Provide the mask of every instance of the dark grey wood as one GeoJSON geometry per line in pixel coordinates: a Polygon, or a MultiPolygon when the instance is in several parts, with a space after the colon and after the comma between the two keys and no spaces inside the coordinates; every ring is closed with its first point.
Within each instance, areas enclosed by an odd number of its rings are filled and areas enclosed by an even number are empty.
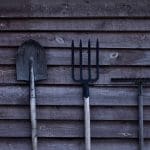
{"type": "MultiPolygon", "coordinates": [[[[111,79],[111,78],[115,77],[119,77],[126,78],[124,77],[132,78],[132,77],[136,78],[141,77],[139,78],[149,77],[150,73],[150,72],[148,67],[134,67],[134,70],[133,67],[124,67],[120,66],[122,67],[101,67],[100,69],[100,73],[101,77],[100,78],[95,84],[100,85],[105,85],[112,84],[111,79]]],[[[50,84],[56,85],[65,84],[63,85],[73,84],[77,84],[73,82],[71,76],[71,67],[67,66],[52,66],[48,67],[48,78],[46,81],[42,81],[38,83],[47,85],[50,84]]],[[[0,67],[0,83],[3,84],[20,84],[18,83],[26,84],[23,82],[16,81],[16,79],[15,68],[10,66],[11,67],[6,67],[2,66],[4,67],[0,67]]],[[[93,75],[94,77],[94,72],[93,75]]]]}
{"type": "MultiPolygon", "coordinates": [[[[91,121],[91,136],[94,138],[137,138],[138,131],[137,122],[138,121],[91,121]]],[[[83,121],[38,121],[38,137],[44,137],[63,138],[83,138],[83,131],[84,133],[83,125],[83,121]]],[[[30,126],[30,122],[28,121],[22,120],[1,120],[0,123],[0,137],[30,137],[31,132],[30,131],[31,127],[30,126]]],[[[149,130],[150,126],[150,122],[145,122],[145,126],[144,137],[149,139],[150,137],[150,132],[149,130]]]]}
{"type": "MultiPolygon", "coordinates": [[[[100,65],[119,66],[117,65],[130,66],[149,66],[150,64],[149,59],[150,61],[150,53],[148,49],[138,49],[140,50],[134,49],[108,49],[100,48],[100,52],[99,57],[100,61],[99,62],[100,65]]],[[[70,65],[71,60],[70,59],[71,53],[71,49],[67,48],[45,48],[47,60],[47,64],[50,65],[68,65],[66,66],[70,65]]],[[[17,48],[11,47],[0,47],[0,65],[9,65],[13,64],[13,66],[16,62],[16,54],[17,48]]],[[[92,49],[91,53],[92,57],[91,58],[92,64],[95,64],[95,49],[92,49]]],[[[87,55],[86,50],[83,53],[83,57],[85,57],[85,59],[83,59],[83,63],[87,63],[86,62],[87,55]]],[[[78,50],[76,50],[76,55],[78,54],[78,50]]]]}
{"type": "Polygon", "coordinates": [[[150,46],[150,41],[149,43],[150,37],[150,33],[148,32],[123,32],[125,33],[119,32],[71,32],[29,32],[10,32],[4,32],[6,33],[1,32],[0,35],[0,45],[3,46],[19,46],[25,41],[29,39],[32,39],[40,43],[42,46],[47,47],[59,47],[63,48],[69,47],[70,49],[72,39],[75,40],[75,46],[78,46],[80,38],[81,39],[83,39],[83,44],[84,48],[86,46],[87,48],[87,43],[88,39],[92,39],[91,40],[92,47],[95,47],[95,42],[97,38],[99,39],[100,47],[103,48],[149,48],[150,46]]]}
{"type": "Polygon", "coordinates": [[[138,19],[134,18],[130,19],[123,19],[117,18],[119,19],[110,18],[112,19],[108,18],[103,19],[103,18],[98,19],[92,18],[79,18],[74,19],[70,18],[50,19],[43,18],[37,19],[39,18],[29,19],[31,18],[23,19],[10,19],[6,18],[8,19],[0,19],[0,30],[5,31],[93,31],[93,32],[97,31],[101,32],[99,31],[133,31],[150,31],[150,19],[142,19],[144,18],[138,19]]]}
{"type": "MultiPolygon", "coordinates": [[[[100,86],[102,87],[96,86],[98,87],[90,87],[90,98],[91,96],[90,104],[93,106],[137,106],[137,91],[136,87],[122,87],[104,86],[100,86]]],[[[36,88],[37,96],[37,105],[44,106],[44,105],[55,106],[83,106],[82,95],[82,91],[81,87],[69,86],[62,86],[58,85],[60,86],[39,86],[36,88]]],[[[3,105],[29,105],[29,101],[28,96],[29,98],[28,86],[1,86],[0,89],[0,104],[3,105]]],[[[146,87],[145,89],[144,87],[144,105],[150,105],[149,96],[150,98],[150,88],[146,87]]]]}
{"type": "Polygon", "coordinates": [[[124,17],[128,16],[130,17],[134,16],[139,17],[143,16],[148,16],[150,15],[149,8],[149,0],[142,0],[144,1],[138,0],[118,0],[120,1],[115,0],[109,1],[111,0],[104,0],[106,1],[100,0],[87,1],[75,0],[77,1],[71,0],[70,1],[60,0],[52,1],[51,3],[47,0],[40,1],[34,0],[30,1],[24,0],[20,0],[19,2],[16,0],[12,2],[8,0],[1,0],[0,11],[0,17],[94,17],[92,16],[101,17],[105,17],[114,16],[118,17],[122,16],[124,17]]]}
{"type": "MultiPolygon", "coordinates": [[[[84,148],[84,143],[83,139],[61,139],[43,138],[39,138],[39,150],[51,149],[52,150],[66,150],[64,149],[71,150],[76,150],[78,149],[83,150],[84,148]]],[[[138,148],[138,144],[136,139],[92,139],[92,149],[95,150],[104,149],[105,147],[105,150],[120,150],[118,149],[127,150],[137,150],[138,148]]],[[[3,138],[1,139],[0,140],[0,147],[3,147],[4,149],[5,150],[10,150],[11,147],[11,150],[21,150],[19,149],[26,150],[31,150],[31,144],[29,140],[29,138],[3,138]]],[[[149,150],[150,142],[150,140],[145,140],[145,150],[149,150]]]]}
{"type": "MultiPolygon", "coordinates": [[[[15,63],[18,46],[28,39],[33,39],[39,42],[46,50],[48,66],[48,81],[37,82],[37,94],[38,134],[39,138],[38,143],[38,150],[84,150],[84,144],[83,131],[84,133],[82,88],[71,80],[71,74],[70,59],[71,51],[70,47],[72,38],[77,45],[80,39],[83,39],[83,47],[87,46],[87,42],[89,38],[92,40],[92,47],[95,47],[95,40],[98,38],[100,42],[100,78],[98,82],[90,87],[90,96],[92,131],[92,150],[138,150],[138,126],[137,117],[138,113],[137,100],[137,90],[135,86],[115,84],[111,82],[111,77],[149,77],[150,73],[149,69],[150,63],[150,54],[149,50],[150,46],[150,13],[149,8],[150,4],[149,0],[111,0],[85,0],[87,1],[78,0],[74,1],[58,0],[53,1],[45,0],[34,0],[30,1],[26,0],[13,1],[1,0],[0,5],[0,42],[0,149],[5,150],[31,150],[31,127],[29,119],[29,89],[26,83],[16,81],[16,72],[15,63]]],[[[150,99],[150,84],[144,88],[144,122],[145,150],[149,150],[150,144],[150,99]]],[[[92,52],[92,64],[94,61],[94,49],[92,52]]],[[[86,57],[86,50],[83,55],[86,57]]]]}
{"type": "MultiPolygon", "coordinates": [[[[138,107],[124,106],[99,106],[100,107],[97,106],[93,107],[92,105],[91,110],[91,120],[98,120],[102,121],[111,120],[121,120],[119,121],[126,120],[128,121],[133,120],[138,120],[138,107]]],[[[84,117],[83,111],[83,107],[79,107],[69,106],[70,107],[62,106],[41,106],[37,108],[37,119],[44,120],[83,120],[83,115],[84,117]]],[[[30,113],[29,106],[0,106],[0,119],[2,120],[13,119],[11,120],[19,119],[17,120],[24,119],[30,119],[29,114],[30,113]]],[[[146,121],[150,121],[150,115],[149,117],[150,111],[150,107],[146,106],[148,107],[144,107],[144,120],[146,121]]]]}

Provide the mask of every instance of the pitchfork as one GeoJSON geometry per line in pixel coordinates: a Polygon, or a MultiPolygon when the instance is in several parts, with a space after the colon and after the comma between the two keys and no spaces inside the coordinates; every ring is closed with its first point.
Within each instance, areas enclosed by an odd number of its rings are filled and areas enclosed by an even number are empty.
{"type": "Polygon", "coordinates": [[[96,64],[94,66],[92,66],[91,61],[91,43],[89,39],[88,44],[88,51],[87,49],[88,54],[88,58],[87,70],[88,70],[87,74],[87,78],[84,77],[83,70],[84,65],[83,64],[83,57],[82,50],[83,50],[82,46],[82,42],[80,39],[79,50],[79,67],[80,71],[79,72],[79,78],[78,80],[75,76],[75,52],[74,41],[72,41],[72,79],[76,82],[80,82],[82,84],[83,90],[84,108],[84,112],[85,130],[85,150],[91,150],[91,143],[90,126],[90,112],[89,95],[89,83],[91,83],[96,82],[99,78],[99,43],[97,39],[96,46],[96,57],[95,55],[96,64]],[[93,67],[95,66],[96,71],[95,75],[96,73],[95,77],[92,77],[92,73],[91,70],[95,68],[93,67]]]}

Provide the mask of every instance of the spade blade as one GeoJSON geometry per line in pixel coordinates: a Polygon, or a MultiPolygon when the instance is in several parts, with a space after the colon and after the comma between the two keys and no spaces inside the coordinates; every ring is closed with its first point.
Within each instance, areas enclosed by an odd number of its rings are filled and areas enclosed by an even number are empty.
{"type": "Polygon", "coordinates": [[[17,80],[29,81],[30,79],[30,61],[31,57],[33,59],[33,63],[34,73],[35,81],[47,79],[47,65],[45,52],[43,47],[37,42],[33,40],[29,40],[25,42],[19,47],[17,54],[16,62],[17,80]]]}

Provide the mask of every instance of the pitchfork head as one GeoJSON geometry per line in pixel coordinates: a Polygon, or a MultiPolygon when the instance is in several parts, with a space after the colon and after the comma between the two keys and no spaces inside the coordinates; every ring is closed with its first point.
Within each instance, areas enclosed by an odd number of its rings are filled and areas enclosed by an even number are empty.
{"type": "Polygon", "coordinates": [[[79,82],[83,84],[88,83],[94,82],[98,80],[99,78],[99,43],[98,38],[96,44],[96,49],[95,60],[96,60],[94,65],[92,64],[91,63],[91,43],[89,39],[88,43],[87,54],[88,55],[87,60],[87,78],[84,77],[83,70],[84,65],[83,64],[83,51],[82,42],[80,39],[79,48],[79,65],[78,63],[79,68],[80,72],[79,70],[79,76],[78,80],[75,76],[75,65],[76,67],[75,60],[75,50],[74,41],[72,41],[72,47],[71,45],[72,51],[72,78],[75,82],[79,82]],[[94,68],[96,69],[96,73],[94,77],[92,77],[92,72],[94,68]]]}

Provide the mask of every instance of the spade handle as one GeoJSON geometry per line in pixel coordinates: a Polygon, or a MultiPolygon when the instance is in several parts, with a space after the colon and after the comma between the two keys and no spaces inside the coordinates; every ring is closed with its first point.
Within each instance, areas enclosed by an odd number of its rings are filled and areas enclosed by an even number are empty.
{"type": "Polygon", "coordinates": [[[33,59],[30,59],[30,112],[31,118],[32,134],[32,148],[33,150],[37,150],[37,127],[36,112],[36,103],[35,88],[35,81],[34,72],[33,63],[33,59]]]}

